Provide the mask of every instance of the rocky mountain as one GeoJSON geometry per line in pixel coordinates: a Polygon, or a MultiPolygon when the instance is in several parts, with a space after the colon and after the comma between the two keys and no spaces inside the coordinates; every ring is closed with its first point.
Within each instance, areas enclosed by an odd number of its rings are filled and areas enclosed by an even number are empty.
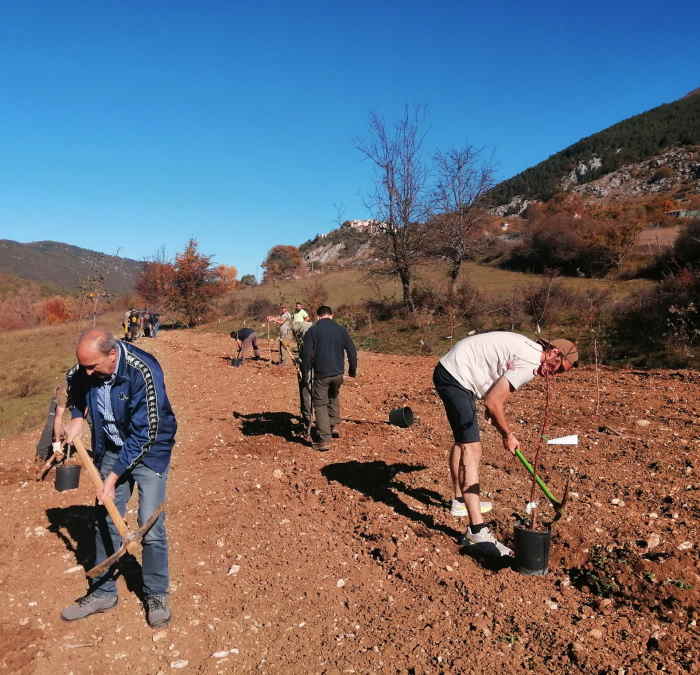
{"type": "Polygon", "coordinates": [[[696,89],[680,99],[622,121],[604,130],[583,139],[534,166],[497,185],[489,194],[495,213],[502,215],[522,212],[531,200],[545,201],[558,192],[577,189],[586,194],[582,186],[613,174],[612,183],[622,183],[627,178],[641,178],[632,194],[657,191],[675,187],[684,182],[696,187],[700,178],[700,89],[696,89]],[[651,176],[646,175],[647,168],[651,170],[651,176]],[[669,170],[656,173],[665,167],[669,170]],[[651,187],[643,189],[643,183],[651,187]]]}
{"type": "Polygon", "coordinates": [[[106,289],[117,294],[126,293],[133,290],[135,282],[145,263],[131,259],[112,256],[63,243],[50,241],[23,243],[10,240],[0,240],[0,274],[3,274],[49,284],[68,291],[76,291],[85,280],[98,274],[103,276],[106,289]]]}
{"type": "MultiPolygon", "coordinates": [[[[677,215],[694,215],[700,207],[700,89],[696,89],[677,101],[663,105],[623,121],[580,141],[495,187],[489,194],[490,210],[496,218],[512,217],[524,213],[528,205],[536,201],[546,201],[557,192],[579,192],[588,201],[622,201],[633,200],[644,202],[660,197],[670,203],[669,212],[676,210],[677,215]]],[[[376,222],[371,221],[346,221],[341,227],[304,243],[300,249],[308,265],[354,266],[371,264],[374,260],[370,243],[376,222]]]]}
{"type": "Polygon", "coordinates": [[[377,231],[378,223],[371,220],[355,220],[353,221],[346,221],[338,228],[326,234],[318,234],[314,238],[303,243],[299,249],[307,265],[311,268],[319,266],[357,266],[368,265],[374,261],[371,243],[372,237],[377,231]]]}

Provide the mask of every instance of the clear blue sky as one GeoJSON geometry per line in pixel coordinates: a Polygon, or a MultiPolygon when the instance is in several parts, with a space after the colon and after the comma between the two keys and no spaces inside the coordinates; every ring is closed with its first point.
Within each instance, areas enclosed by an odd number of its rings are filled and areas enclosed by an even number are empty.
{"type": "Polygon", "coordinates": [[[0,79],[0,238],[28,241],[50,239],[137,259],[150,257],[163,245],[169,255],[181,250],[191,235],[216,261],[256,275],[269,247],[281,243],[296,245],[335,226],[338,204],[345,219],[369,217],[364,204],[372,182],[372,169],[353,146],[355,138],[365,136],[370,110],[395,120],[405,104],[426,104],[429,113],[428,150],[470,144],[492,148],[500,179],[510,177],[576,141],[625,118],[680,97],[700,85],[700,2],[614,1],[581,3],[500,1],[372,2],[153,0],[28,1],[3,4],[0,79]]]}

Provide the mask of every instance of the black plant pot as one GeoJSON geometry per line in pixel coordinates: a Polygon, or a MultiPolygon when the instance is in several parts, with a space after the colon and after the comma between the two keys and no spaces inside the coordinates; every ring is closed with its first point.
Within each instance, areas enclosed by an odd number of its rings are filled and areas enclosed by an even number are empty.
{"type": "Polygon", "coordinates": [[[547,573],[551,538],[551,531],[534,531],[521,526],[515,526],[515,568],[521,573],[527,575],[543,575],[547,573]]]}
{"type": "Polygon", "coordinates": [[[69,464],[57,467],[55,478],[55,489],[58,491],[64,491],[78,488],[79,484],[81,466],[76,464],[69,464]]]}
{"type": "Polygon", "coordinates": [[[389,414],[389,422],[393,425],[404,428],[410,427],[414,421],[414,417],[412,409],[407,406],[405,407],[399,408],[392,410],[389,414]]]}

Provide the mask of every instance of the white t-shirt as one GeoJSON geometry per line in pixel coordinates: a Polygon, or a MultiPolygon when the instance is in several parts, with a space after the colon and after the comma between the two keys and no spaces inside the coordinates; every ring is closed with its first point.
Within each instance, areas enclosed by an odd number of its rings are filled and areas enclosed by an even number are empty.
{"type": "Polygon", "coordinates": [[[497,380],[504,376],[516,390],[533,379],[540,364],[543,347],[526,337],[516,333],[494,331],[465,338],[456,343],[453,347],[440,361],[443,366],[459,383],[478,397],[483,398],[497,380]]]}

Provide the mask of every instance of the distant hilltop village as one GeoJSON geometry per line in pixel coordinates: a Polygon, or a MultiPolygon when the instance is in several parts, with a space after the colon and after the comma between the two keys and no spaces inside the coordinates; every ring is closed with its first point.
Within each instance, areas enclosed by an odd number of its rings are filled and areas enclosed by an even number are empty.
{"type": "Polygon", "coordinates": [[[380,231],[382,224],[381,222],[373,219],[368,219],[366,220],[349,220],[342,223],[341,227],[347,227],[357,231],[373,235],[380,231]]]}

